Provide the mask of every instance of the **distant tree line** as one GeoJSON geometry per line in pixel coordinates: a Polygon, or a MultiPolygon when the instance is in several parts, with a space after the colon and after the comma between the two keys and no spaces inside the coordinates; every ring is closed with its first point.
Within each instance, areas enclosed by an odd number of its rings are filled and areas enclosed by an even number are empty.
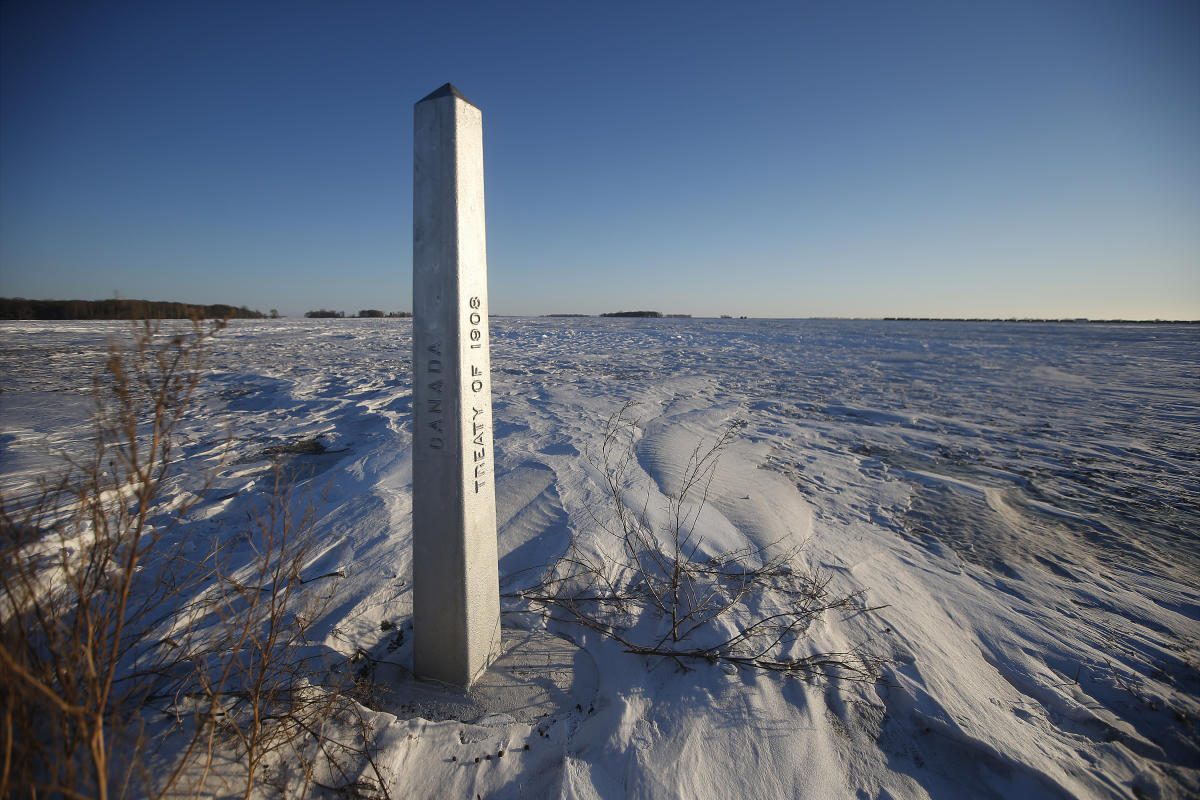
{"type": "MultiPolygon", "coordinates": [[[[599,317],[630,317],[653,318],[665,318],[688,319],[692,318],[692,314],[672,313],[664,314],[657,311],[621,311],[615,312],[600,313],[599,317]]],[[[554,318],[585,318],[592,315],[577,313],[551,313],[543,316],[554,318]]],[[[726,315],[721,315],[722,318],[733,318],[726,315]]]]}
{"type": "Polygon", "coordinates": [[[88,301],[82,300],[36,300],[21,298],[0,298],[0,319],[9,320],[100,320],[183,319],[199,318],[214,319],[264,318],[264,313],[242,306],[236,307],[225,304],[200,305],[176,302],[118,299],[88,301]]]}
{"type": "MultiPolygon", "coordinates": [[[[375,309],[363,309],[358,312],[357,318],[381,318],[385,317],[394,318],[407,318],[412,316],[411,312],[394,312],[386,313],[381,310],[375,309]]],[[[346,312],[322,309],[305,312],[305,317],[310,318],[346,318],[346,312]]]]}

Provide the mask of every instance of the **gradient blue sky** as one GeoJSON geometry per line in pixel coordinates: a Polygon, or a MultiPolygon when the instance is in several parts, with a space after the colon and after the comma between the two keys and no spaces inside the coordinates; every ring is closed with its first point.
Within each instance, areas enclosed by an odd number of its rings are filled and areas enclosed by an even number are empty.
{"type": "Polygon", "coordinates": [[[700,315],[803,316],[1052,316],[1200,318],[1200,3],[1145,0],[1008,0],[628,3],[622,2],[61,2],[6,0],[0,24],[0,295],[51,298],[123,297],[242,304],[296,315],[310,308],[408,310],[411,306],[411,106],[448,80],[483,110],[491,303],[493,313],[599,312],[640,307],[700,315]]]}

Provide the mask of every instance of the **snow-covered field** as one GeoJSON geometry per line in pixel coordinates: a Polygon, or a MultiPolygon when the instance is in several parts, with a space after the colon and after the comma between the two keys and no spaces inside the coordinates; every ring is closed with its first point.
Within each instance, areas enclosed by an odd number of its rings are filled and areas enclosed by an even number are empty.
{"type": "MultiPolygon", "coordinates": [[[[784,540],[804,545],[800,558],[842,594],[863,590],[871,612],[827,613],[804,646],[816,652],[860,646],[890,661],[881,684],[813,681],[630,655],[592,631],[549,623],[585,648],[598,668],[595,701],[532,723],[501,714],[473,720],[425,719],[395,696],[374,717],[378,755],[393,797],[753,798],[1182,797],[1200,791],[1200,327],[826,321],[493,318],[491,323],[501,590],[520,588],[575,537],[597,537],[592,513],[604,496],[589,461],[605,421],[629,399],[640,422],[634,467],[655,509],[695,448],[736,418],[746,423],[722,457],[699,532],[717,550],[784,540]],[[474,757],[501,749],[510,755],[475,763],[474,757]]],[[[312,574],[345,571],[314,642],[348,654],[358,647],[403,662],[412,654],[401,633],[411,621],[411,323],[373,320],[237,321],[217,337],[209,373],[183,432],[172,496],[183,497],[213,468],[218,474],[179,528],[199,541],[237,525],[271,479],[269,453],[284,452],[284,469],[317,505],[319,542],[312,574]],[[326,452],[280,447],[316,439],[326,452]]],[[[32,492],[38,476],[57,471],[61,454],[86,452],[92,376],[101,364],[107,336],[128,330],[123,323],[0,323],[0,485],[8,499],[32,492]]],[[[508,599],[506,626],[543,625],[508,599]]]]}

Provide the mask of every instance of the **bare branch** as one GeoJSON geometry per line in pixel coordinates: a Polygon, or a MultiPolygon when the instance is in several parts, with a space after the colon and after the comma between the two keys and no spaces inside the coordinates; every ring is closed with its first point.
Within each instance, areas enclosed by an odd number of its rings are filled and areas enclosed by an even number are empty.
{"type": "Polygon", "coordinates": [[[788,674],[847,680],[878,681],[886,660],[856,650],[791,658],[783,656],[783,648],[798,639],[826,611],[856,607],[862,592],[833,597],[828,590],[830,577],[813,575],[799,567],[799,546],[768,555],[782,547],[782,541],[736,549],[700,559],[702,540],[698,527],[709,498],[721,452],[733,442],[744,423],[736,419],[724,427],[712,445],[697,444],[688,458],[675,493],[666,496],[666,525],[657,531],[648,523],[649,486],[637,513],[627,505],[629,472],[636,457],[637,426],[632,417],[633,403],[627,402],[605,422],[598,451],[588,451],[588,459],[600,475],[610,516],[603,518],[591,504],[586,507],[597,531],[620,539],[619,555],[587,554],[574,537],[562,555],[548,567],[540,584],[514,595],[558,620],[580,624],[620,643],[629,653],[670,658],[683,668],[686,660],[724,661],[738,666],[788,674]],[[665,620],[663,631],[647,641],[634,641],[629,634],[645,609],[665,620]],[[565,617],[552,616],[554,610],[565,613],[565,617]],[[750,599],[758,612],[750,613],[750,599]]]}

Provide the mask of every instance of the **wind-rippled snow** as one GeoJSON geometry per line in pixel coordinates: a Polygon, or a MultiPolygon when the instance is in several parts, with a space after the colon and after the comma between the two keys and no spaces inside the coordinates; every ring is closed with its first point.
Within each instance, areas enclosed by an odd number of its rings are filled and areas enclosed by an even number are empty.
{"type": "MultiPolygon", "coordinates": [[[[501,575],[506,588],[519,584],[576,536],[591,536],[589,506],[603,500],[587,462],[605,420],[629,399],[642,425],[636,467],[658,499],[697,444],[736,417],[747,424],[722,460],[705,524],[717,550],[793,536],[811,567],[829,572],[837,591],[865,589],[874,613],[831,617],[813,633],[813,648],[840,649],[860,643],[893,660],[885,685],[822,685],[702,666],[691,672],[622,653],[590,634],[570,632],[597,661],[601,680],[594,713],[569,711],[542,726],[424,720],[396,705],[376,717],[382,763],[394,776],[393,796],[578,797],[1172,797],[1200,793],[1200,587],[1200,326],[677,319],[493,318],[491,324],[501,575]],[[482,741],[533,749],[480,768],[465,750],[482,741]]],[[[379,648],[410,619],[411,322],[407,320],[236,321],[218,336],[200,396],[183,434],[174,498],[215,468],[217,479],[181,527],[181,535],[213,536],[243,517],[269,479],[272,453],[319,504],[320,551],[312,570],[348,572],[323,628],[331,649],[379,648]]],[[[127,323],[0,323],[0,484],[7,499],[25,496],[65,453],[86,454],[91,387],[110,335],[127,335],[127,323]]]]}

